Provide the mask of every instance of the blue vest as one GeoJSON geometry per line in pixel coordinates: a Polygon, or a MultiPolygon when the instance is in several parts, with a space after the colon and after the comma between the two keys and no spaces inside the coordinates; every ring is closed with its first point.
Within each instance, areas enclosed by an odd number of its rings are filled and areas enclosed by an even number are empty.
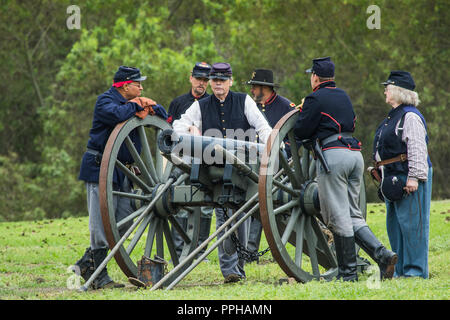
{"type": "MultiPolygon", "coordinates": [[[[420,117],[427,132],[427,128],[425,120],[422,114],[413,106],[401,105],[396,108],[391,110],[388,115],[379,126],[376,131],[373,147],[373,159],[378,151],[381,160],[386,160],[398,156],[398,155],[407,153],[407,145],[402,140],[402,136],[401,132],[404,125],[400,125],[398,135],[395,132],[395,128],[397,123],[402,120],[407,112],[414,112],[420,117]]],[[[385,165],[385,168],[388,173],[394,175],[402,173],[407,175],[408,171],[408,161],[396,162],[391,164],[385,165]]],[[[430,168],[431,166],[431,162],[428,156],[428,162],[430,168]]],[[[426,134],[426,142],[428,145],[428,137],[426,134]]]]}
{"type": "Polygon", "coordinates": [[[228,95],[223,102],[220,102],[214,94],[210,96],[199,100],[202,119],[202,134],[203,136],[208,129],[216,129],[221,131],[223,138],[226,138],[226,129],[232,129],[234,130],[241,129],[245,131],[251,128],[250,124],[249,124],[244,112],[245,108],[245,101],[247,94],[229,91],[228,95]]]}

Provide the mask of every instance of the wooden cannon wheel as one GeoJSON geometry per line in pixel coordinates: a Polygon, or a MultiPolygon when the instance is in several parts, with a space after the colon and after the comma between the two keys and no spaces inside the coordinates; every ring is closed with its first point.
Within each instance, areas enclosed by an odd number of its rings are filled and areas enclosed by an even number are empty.
{"type": "MultiPolygon", "coordinates": [[[[282,118],[275,126],[270,136],[262,157],[259,178],[259,198],[261,222],[273,257],[287,275],[301,282],[305,282],[315,279],[324,279],[329,280],[337,275],[337,263],[332,243],[331,233],[320,220],[320,212],[318,200],[316,174],[316,164],[309,152],[302,146],[297,145],[293,130],[299,114],[298,110],[293,110],[282,118]],[[273,178],[279,169],[283,169],[285,173],[276,179],[286,186],[283,191],[289,197],[281,204],[277,204],[278,192],[272,192],[277,183],[273,178]],[[284,138],[288,139],[292,153],[292,161],[288,162],[280,145],[284,138]]],[[[360,203],[364,216],[366,216],[366,209],[365,188],[363,183],[361,190],[360,203]]]]}
{"type": "MultiPolygon", "coordinates": [[[[171,129],[170,124],[156,116],[147,116],[144,120],[134,117],[116,126],[109,138],[103,154],[100,171],[99,186],[101,214],[106,235],[111,250],[135,219],[143,213],[155,195],[168,180],[172,167],[170,161],[165,167],[163,159],[157,147],[157,136],[162,130],[171,129]],[[118,191],[113,186],[113,176],[118,169],[133,185],[132,190],[118,191]],[[134,165],[139,168],[140,174],[138,175],[125,164],[118,159],[119,150],[124,144],[134,159],[134,165]],[[135,204],[127,217],[116,219],[116,207],[119,200],[135,204]],[[141,143],[141,148],[136,148],[129,135],[137,134],[141,143]]],[[[173,216],[174,212],[168,213],[162,205],[156,205],[143,219],[115,255],[115,259],[122,271],[129,277],[137,277],[137,262],[144,255],[151,258],[155,254],[162,258],[169,259],[176,265],[185,257],[197,247],[200,219],[200,209],[194,209],[188,216],[187,232],[184,232],[173,216]],[[185,240],[183,250],[179,258],[176,253],[170,226],[174,227],[181,232],[185,240]]]]}

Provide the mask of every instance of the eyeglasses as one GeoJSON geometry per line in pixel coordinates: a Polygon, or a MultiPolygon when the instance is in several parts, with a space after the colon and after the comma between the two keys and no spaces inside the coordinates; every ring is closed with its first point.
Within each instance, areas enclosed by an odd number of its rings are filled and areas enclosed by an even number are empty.
{"type": "Polygon", "coordinates": [[[135,86],[139,88],[143,86],[142,85],[141,83],[131,83],[128,85],[132,85],[135,86]]]}
{"type": "Polygon", "coordinates": [[[210,81],[209,80],[209,78],[198,77],[194,77],[197,81],[206,82],[210,81]]]}

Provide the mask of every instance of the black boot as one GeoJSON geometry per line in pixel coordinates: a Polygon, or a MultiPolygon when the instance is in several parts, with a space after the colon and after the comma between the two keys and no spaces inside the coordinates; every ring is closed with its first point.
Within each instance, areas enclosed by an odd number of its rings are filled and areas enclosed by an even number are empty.
{"type": "MultiPolygon", "coordinates": [[[[106,265],[93,282],[91,288],[96,289],[120,288],[125,287],[125,285],[114,282],[109,276],[107,272],[107,268],[106,265]]],[[[108,249],[105,248],[98,249],[92,250],[95,270],[99,267],[106,257],[108,249]]]]}
{"type": "Polygon", "coordinates": [[[359,229],[355,234],[355,239],[357,244],[377,263],[380,269],[380,273],[381,279],[389,279],[393,277],[394,267],[398,260],[397,254],[385,248],[382,244],[376,237],[367,225],[359,229]]]}
{"type": "Polygon", "coordinates": [[[95,270],[93,257],[91,247],[87,248],[84,254],[75,264],[79,269],[80,270],[74,270],[75,274],[79,272],[79,274],[86,282],[88,280],[95,270]]]}
{"type": "MultiPolygon", "coordinates": [[[[211,217],[201,217],[200,219],[200,223],[199,238],[198,243],[199,245],[204,242],[208,238],[210,234],[211,224],[211,217]]],[[[196,258],[200,257],[205,251],[206,251],[207,247],[206,245],[198,254],[196,258]]],[[[207,260],[207,258],[204,259],[207,260]]]]}
{"type": "Polygon", "coordinates": [[[357,272],[357,262],[355,244],[355,239],[353,236],[349,237],[345,237],[333,234],[337,260],[338,264],[338,274],[337,279],[341,279],[344,281],[358,281],[357,272]]]}

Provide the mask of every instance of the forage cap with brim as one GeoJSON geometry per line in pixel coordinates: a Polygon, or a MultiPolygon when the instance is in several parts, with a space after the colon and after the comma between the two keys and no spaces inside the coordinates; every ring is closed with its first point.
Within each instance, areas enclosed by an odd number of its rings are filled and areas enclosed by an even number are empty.
{"type": "Polygon", "coordinates": [[[250,80],[246,82],[246,84],[251,85],[261,85],[275,87],[280,87],[279,85],[274,83],[273,76],[273,71],[268,69],[255,69],[250,80]]]}
{"type": "Polygon", "coordinates": [[[313,59],[313,66],[309,69],[305,70],[306,73],[313,73],[319,76],[320,77],[326,78],[330,78],[334,77],[335,66],[333,62],[330,57],[322,57],[324,58],[319,58],[313,59]]]}
{"type": "Polygon", "coordinates": [[[113,81],[115,82],[132,81],[136,81],[138,82],[146,80],[147,76],[142,76],[139,68],[124,66],[120,66],[114,76],[113,81]]]}
{"type": "Polygon", "coordinates": [[[211,70],[211,66],[205,62],[199,62],[197,63],[196,63],[192,71],[192,75],[193,77],[202,78],[209,78],[209,74],[211,70]]]}
{"type": "Polygon", "coordinates": [[[220,62],[218,63],[214,63],[211,68],[211,70],[209,76],[210,79],[218,79],[227,80],[231,78],[232,76],[232,69],[229,63],[220,62]]]}
{"type": "Polygon", "coordinates": [[[405,71],[397,70],[393,70],[395,71],[391,71],[387,81],[380,83],[386,86],[389,85],[393,85],[409,90],[414,90],[415,88],[415,83],[410,73],[405,71]]]}

